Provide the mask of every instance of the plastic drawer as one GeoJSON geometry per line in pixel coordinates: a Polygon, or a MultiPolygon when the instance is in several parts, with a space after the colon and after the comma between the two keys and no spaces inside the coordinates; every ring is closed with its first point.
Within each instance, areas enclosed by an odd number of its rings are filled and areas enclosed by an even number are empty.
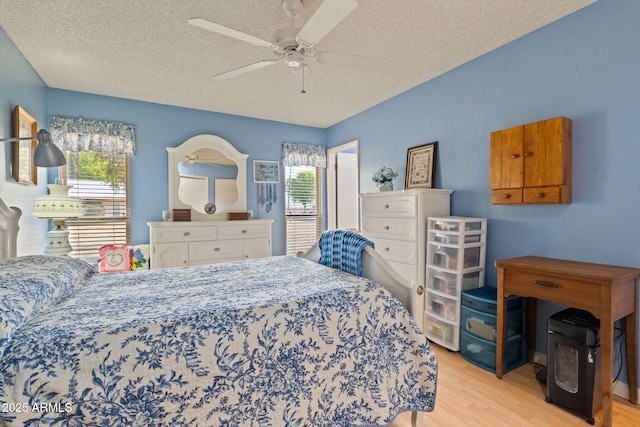
{"type": "Polygon", "coordinates": [[[434,219],[430,227],[434,230],[439,230],[452,232],[473,231],[479,231],[483,229],[483,221],[469,220],[462,218],[458,220],[453,219],[449,220],[443,218],[439,219],[434,219]],[[461,231],[461,224],[463,228],[461,231]]]}
{"type": "Polygon", "coordinates": [[[433,251],[432,255],[431,264],[435,266],[453,270],[458,270],[460,266],[459,261],[463,255],[462,268],[471,268],[480,266],[481,246],[460,248],[440,246],[436,246],[433,251]]]}
{"type": "MultiPolygon", "coordinates": [[[[497,319],[496,315],[472,309],[465,306],[461,306],[460,317],[461,315],[461,330],[495,343],[496,335],[496,329],[497,319]]],[[[512,310],[507,312],[506,333],[507,338],[517,335],[524,335],[525,313],[523,309],[512,310]]]]}
{"type": "Polygon", "coordinates": [[[452,299],[438,295],[428,291],[427,294],[427,309],[429,309],[432,314],[453,322],[458,322],[457,305],[457,299],[452,299]]]}
{"type": "Polygon", "coordinates": [[[456,335],[457,325],[444,322],[432,317],[427,314],[424,321],[425,327],[425,332],[426,336],[431,338],[438,342],[442,343],[449,346],[457,346],[457,337],[456,335]]]}
{"type": "Polygon", "coordinates": [[[449,295],[453,296],[457,296],[457,274],[448,273],[434,270],[429,267],[427,284],[427,288],[449,295]]]}
{"type": "MultiPolygon", "coordinates": [[[[458,296],[458,288],[457,281],[460,274],[454,273],[450,273],[432,268],[428,268],[427,281],[427,288],[451,296],[458,296]]],[[[476,288],[481,285],[481,275],[484,271],[477,271],[475,272],[466,273],[461,276],[461,290],[472,289],[476,288]]]]}
{"type": "Polygon", "coordinates": [[[478,243],[482,241],[482,234],[470,234],[463,236],[465,241],[460,241],[461,236],[454,234],[447,234],[437,233],[432,236],[432,241],[438,243],[448,244],[452,244],[456,245],[460,243],[478,243]]]}
{"type": "MultiPolygon", "coordinates": [[[[466,290],[461,294],[461,306],[463,306],[488,313],[496,314],[497,310],[497,291],[496,287],[486,286],[481,288],[466,290]]],[[[507,298],[507,311],[519,309],[525,307],[525,299],[516,295],[514,295],[507,298]]]]}
{"type": "MultiPolygon", "coordinates": [[[[464,359],[485,370],[495,373],[496,369],[496,344],[477,337],[464,331],[461,331],[460,342],[461,355],[464,359]]],[[[526,344],[523,335],[517,335],[510,338],[506,341],[504,361],[504,371],[505,373],[526,363],[526,344]]]]}

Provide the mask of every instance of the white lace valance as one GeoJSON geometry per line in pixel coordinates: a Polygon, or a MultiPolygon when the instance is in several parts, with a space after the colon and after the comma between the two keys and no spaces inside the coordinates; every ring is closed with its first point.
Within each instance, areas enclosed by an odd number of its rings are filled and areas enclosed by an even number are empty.
{"type": "Polygon", "coordinates": [[[50,116],[50,132],[52,136],[52,140],[61,150],[78,151],[94,151],[127,154],[135,154],[136,144],[135,146],[134,126],[126,123],[78,118],[66,118],[55,116],[50,116]]]}
{"type": "Polygon", "coordinates": [[[300,143],[282,142],[282,157],[284,166],[310,166],[326,168],[326,147],[316,145],[300,143]]]}

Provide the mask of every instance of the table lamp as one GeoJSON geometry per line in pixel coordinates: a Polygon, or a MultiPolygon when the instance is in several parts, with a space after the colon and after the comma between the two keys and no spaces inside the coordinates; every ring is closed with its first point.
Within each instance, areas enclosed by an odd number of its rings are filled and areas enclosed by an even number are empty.
{"type": "Polygon", "coordinates": [[[80,217],[84,215],[81,198],[67,196],[71,186],[58,184],[48,184],[49,195],[36,197],[32,214],[37,217],[45,219],[52,219],[55,229],[48,232],[48,241],[45,255],[66,256],[72,249],[68,239],[68,231],[64,226],[66,219],[80,217]]]}

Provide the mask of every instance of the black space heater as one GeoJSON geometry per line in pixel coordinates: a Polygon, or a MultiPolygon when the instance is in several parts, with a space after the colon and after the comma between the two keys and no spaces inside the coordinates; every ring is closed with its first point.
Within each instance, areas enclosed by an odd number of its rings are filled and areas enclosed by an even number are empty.
{"type": "Polygon", "coordinates": [[[546,401],[556,404],[584,417],[589,424],[594,424],[593,415],[602,408],[599,348],[599,321],[590,313],[586,311],[570,308],[555,314],[548,319],[547,366],[547,392],[546,401]]]}

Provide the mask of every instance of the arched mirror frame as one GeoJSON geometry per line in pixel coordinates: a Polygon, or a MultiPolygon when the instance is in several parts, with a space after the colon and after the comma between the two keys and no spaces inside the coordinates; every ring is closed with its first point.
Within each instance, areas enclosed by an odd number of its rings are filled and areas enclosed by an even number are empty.
{"type": "Polygon", "coordinates": [[[241,153],[230,143],[226,140],[218,136],[209,134],[202,134],[190,138],[180,145],[176,147],[167,147],[168,155],[169,201],[169,209],[191,209],[191,219],[195,221],[202,220],[227,220],[227,212],[242,212],[247,210],[247,203],[246,162],[249,155],[241,153]],[[178,164],[182,161],[185,156],[189,155],[198,150],[205,148],[218,150],[237,164],[237,181],[238,197],[236,202],[227,206],[223,211],[218,211],[214,214],[202,214],[196,211],[190,205],[186,205],[178,199],[178,188],[180,181],[178,164]]]}

